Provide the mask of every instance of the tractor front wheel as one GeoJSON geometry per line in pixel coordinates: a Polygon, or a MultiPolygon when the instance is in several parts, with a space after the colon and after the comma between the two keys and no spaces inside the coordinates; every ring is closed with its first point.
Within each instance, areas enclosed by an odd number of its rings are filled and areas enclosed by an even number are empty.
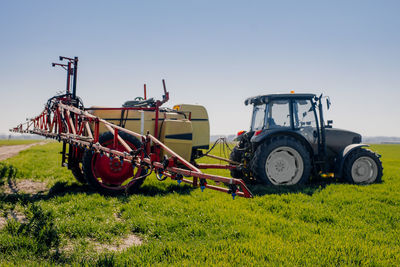
{"type": "Polygon", "coordinates": [[[383,169],[382,164],[377,154],[367,149],[360,148],[351,152],[351,153],[347,158],[344,165],[344,176],[347,181],[351,183],[358,184],[369,184],[381,181],[383,169]]]}
{"type": "MultiPolygon", "coordinates": [[[[109,158],[108,156],[97,153],[93,153],[89,149],[84,153],[83,160],[83,171],[87,181],[94,188],[101,192],[110,194],[125,192],[128,188],[130,192],[136,191],[141,186],[145,179],[140,177],[146,175],[146,170],[140,167],[133,166],[130,162],[122,161],[116,157],[109,158]],[[138,180],[133,180],[131,179],[140,178],[138,180]]],[[[115,147],[113,142],[115,138],[111,132],[106,132],[99,137],[99,143],[104,147],[117,150],[122,152],[126,151],[123,145],[119,143],[115,147]]],[[[119,136],[134,150],[138,149],[141,146],[141,142],[136,138],[123,132],[119,132],[119,136]]]]}
{"type": "Polygon", "coordinates": [[[273,185],[277,186],[284,185],[284,186],[291,185],[303,184],[307,182],[310,176],[311,170],[311,162],[309,153],[302,143],[292,137],[286,136],[280,136],[272,138],[258,147],[252,160],[251,165],[253,174],[257,180],[269,185],[273,185]]]}

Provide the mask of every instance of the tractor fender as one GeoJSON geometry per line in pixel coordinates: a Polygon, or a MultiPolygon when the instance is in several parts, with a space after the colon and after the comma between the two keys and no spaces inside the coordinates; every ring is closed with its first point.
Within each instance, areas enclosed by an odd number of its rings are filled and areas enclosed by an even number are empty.
{"type": "Polygon", "coordinates": [[[254,136],[250,139],[251,143],[255,144],[257,146],[263,142],[267,139],[275,136],[279,136],[284,135],[293,137],[303,143],[307,148],[310,153],[311,157],[314,153],[313,149],[312,147],[308,140],[303,136],[295,131],[291,130],[271,129],[273,130],[268,130],[264,131],[258,135],[257,136],[253,135],[254,136]]]}
{"type": "Polygon", "coordinates": [[[351,152],[358,148],[365,147],[369,147],[369,145],[365,144],[352,144],[347,146],[338,154],[335,166],[335,177],[342,177],[342,175],[344,163],[348,156],[351,152]]]}

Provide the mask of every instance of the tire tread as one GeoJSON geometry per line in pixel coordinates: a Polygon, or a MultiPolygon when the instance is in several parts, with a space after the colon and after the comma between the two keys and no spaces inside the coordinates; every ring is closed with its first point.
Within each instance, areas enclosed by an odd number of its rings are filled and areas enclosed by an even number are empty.
{"type": "Polygon", "coordinates": [[[259,181],[268,185],[273,185],[269,179],[266,174],[265,167],[265,161],[272,150],[278,147],[283,146],[289,146],[296,149],[302,157],[304,166],[303,174],[301,178],[297,184],[303,184],[307,182],[310,176],[311,172],[311,160],[309,152],[303,144],[291,136],[284,135],[282,136],[276,136],[271,138],[267,140],[257,148],[251,161],[250,165],[254,178],[259,181]],[[273,144],[280,144],[276,145],[273,144]]]}
{"type": "Polygon", "coordinates": [[[378,183],[382,182],[383,169],[381,160],[379,159],[380,155],[374,152],[369,149],[362,148],[358,148],[351,152],[349,154],[344,163],[343,171],[343,175],[347,182],[354,184],[357,184],[353,179],[351,176],[351,168],[354,161],[358,158],[362,156],[368,156],[372,158],[376,163],[378,168],[377,178],[371,183],[378,183]]]}

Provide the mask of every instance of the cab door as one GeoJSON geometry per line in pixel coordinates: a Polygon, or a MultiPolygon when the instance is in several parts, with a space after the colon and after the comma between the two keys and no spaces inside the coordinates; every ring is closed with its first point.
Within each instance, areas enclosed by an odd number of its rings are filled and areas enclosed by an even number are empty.
{"type": "Polygon", "coordinates": [[[308,142],[312,145],[314,152],[318,152],[318,147],[320,134],[318,130],[318,121],[315,106],[310,99],[292,99],[293,115],[293,126],[295,130],[299,132],[302,136],[306,138],[308,142]]]}

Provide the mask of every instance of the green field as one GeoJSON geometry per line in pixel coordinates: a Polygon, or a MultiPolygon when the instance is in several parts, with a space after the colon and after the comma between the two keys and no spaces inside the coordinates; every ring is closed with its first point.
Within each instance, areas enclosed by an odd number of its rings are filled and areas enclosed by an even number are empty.
{"type": "Polygon", "coordinates": [[[43,140],[16,140],[18,139],[2,140],[0,138],[0,147],[3,146],[23,145],[28,144],[36,143],[41,141],[43,140]]]}
{"type": "MultiPolygon", "coordinates": [[[[253,199],[238,198],[233,201],[230,195],[210,190],[204,191],[170,181],[159,182],[153,177],[147,178],[139,194],[119,197],[103,196],[76,182],[68,170],[60,167],[60,143],[50,143],[43,146],[36,146],[0,164],[0,170],[3,177],[0,182],[7,185],[8,176],[13,177],[18,181],[25,179],[46,182],[49,190],[39,195],[0,193],[0,209],[4,218],[11,212],[27,217],[22,223],[11,219],[0,231],[0,265],[23,265],[51,264],[58,265],[95,265],[162,266],[166,265],[185,266],[204,266],[208,265],[225,266],[274,265],[359,265],[400,266],[400,145],[375,145],[371,148],[381,154],[384,168],[383,183],[366,186],[359,186],[342,183],[332,180],[322,180],[303,187],[280,188],[250,187],[256,195],[253,199]],[[111,251],[110,247],[124,243],[124,238],[133,234],[141,238],[144,244],[130,247],[122,251],[111,251]]],[[[214,172],[227,175],[226,171],[214,172]]]]}

